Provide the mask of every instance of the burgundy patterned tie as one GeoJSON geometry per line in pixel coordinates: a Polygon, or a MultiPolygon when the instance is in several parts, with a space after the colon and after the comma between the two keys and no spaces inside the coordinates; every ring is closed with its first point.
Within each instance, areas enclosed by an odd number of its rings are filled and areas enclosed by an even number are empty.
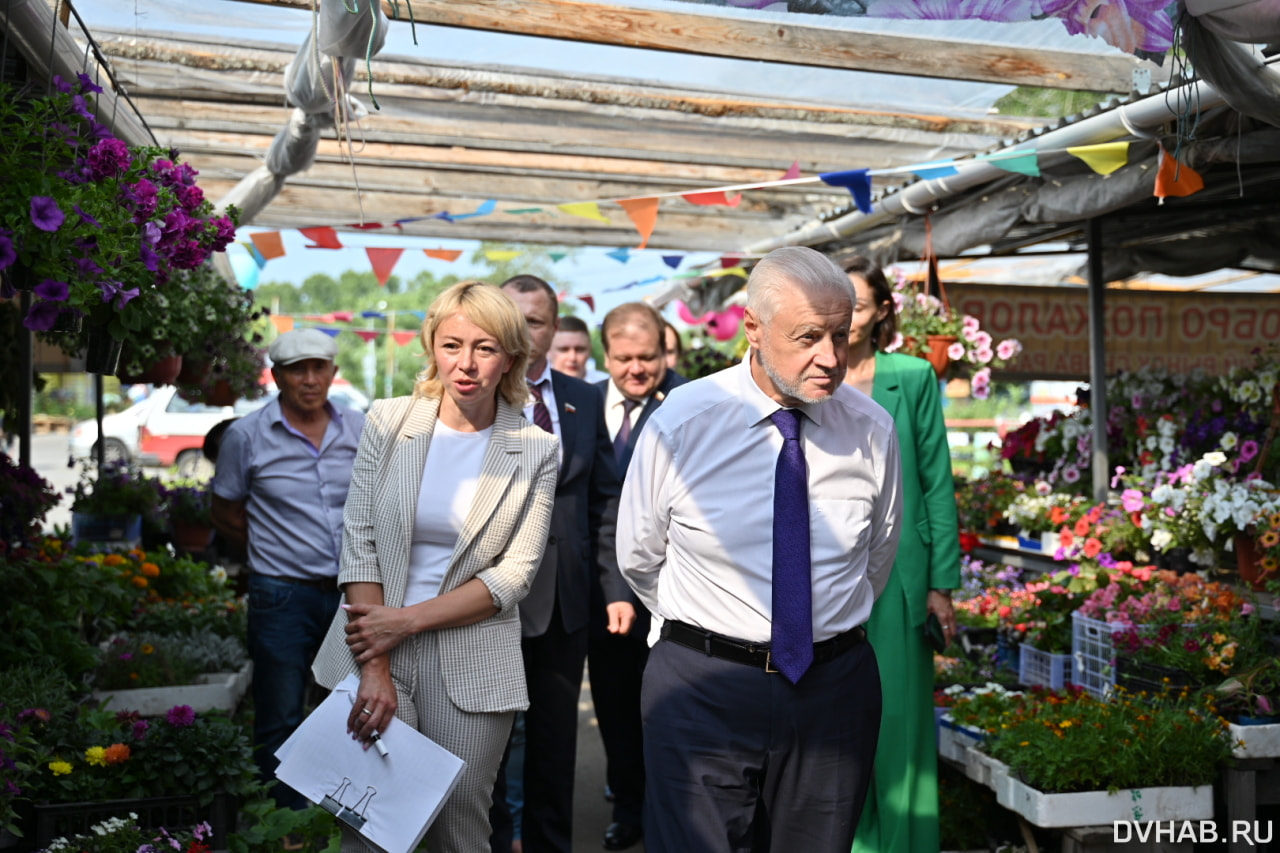
{"type": "Polygon", "coordinates": [[[554,433],[553,423],[549,411],[543,401],[542,385],[548,380],[544,380],[538,383],[530,383],[529,388],[530,392],[534,398],[533,415],[533,422],[538,426],[549,433],[554,433]]]}
{"type": "Polygon", "coordinates": [[[771,662],[793,684],[797,683],[811,665],[813,658],[811,556],[807,469],[801,442],[801,412],[790,409],[779,409],[770,417],[783,436],[784,443],[776,463],[774,497],[771,662]]]}

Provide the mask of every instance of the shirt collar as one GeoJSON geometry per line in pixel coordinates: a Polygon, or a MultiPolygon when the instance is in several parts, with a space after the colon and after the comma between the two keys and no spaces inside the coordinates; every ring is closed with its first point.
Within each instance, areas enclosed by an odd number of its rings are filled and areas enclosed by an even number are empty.
{"type": "MultiPolygon", "coordinates": [[[[270,420],[274,423],[286,423],[283,413],[279,395],[278,394],[268,403],[270,420]]],[[[324,406],[332,420],[336,421],[340,428],[343,422],[343,417],[340,408],[334,405],[330,400],[326,399],[324,406]]]]}
{"type": "MultiPolygon", "coordinates": [[[[751,372],[751,360],[750,355],[733,368],[738,370],[739,393],[748,427],[753,427],[766,420],[775,412],[785,407],[770,397],[760,388],[751,372]]],[[[795,408],[818,426],[822,423],[823,403],[803,403],[795,408]]]]}
{"type": "MultiPolygon", "coordinates": [[[[611,378],[607,382],[606,399],[606,409],[610,409],[623,406],[628,399],[617,387],[611,378]]],[[[643,400],[636,401],[636,406],[642,406],[648,401],[648,397],[643,400]]]]}
{"type": "Polygon", "coordinates": [[[544,369],[540,376],[535,380],[527,380],[529,385],[534,388],[544,382],[549,384],[551,380],[551,369],[548,361],[544,366],[544,369]]]}

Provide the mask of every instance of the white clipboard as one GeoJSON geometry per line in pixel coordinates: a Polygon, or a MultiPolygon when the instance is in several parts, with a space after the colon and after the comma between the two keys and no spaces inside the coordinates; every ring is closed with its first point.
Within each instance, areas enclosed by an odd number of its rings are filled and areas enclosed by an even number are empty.
{"type": "Polygon", "coordinates": [[[275,773],[278,779],[336,816],[343,823],[358,831],[367,842],[386,853],[409,853],[416,848],[454,788],[466,763],[397,718],[380,736],[387,753],[385,757],[376,749],[367,750],[347,732],[347,721],[360,680],[353,674],[342,682],[275,753],[280,762],[275,773]]]}

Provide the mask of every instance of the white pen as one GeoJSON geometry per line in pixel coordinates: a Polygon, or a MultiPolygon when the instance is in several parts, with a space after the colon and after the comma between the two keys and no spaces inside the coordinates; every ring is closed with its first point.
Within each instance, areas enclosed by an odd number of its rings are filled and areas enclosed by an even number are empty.
{"type": "MultiPolygon", "coordinates": [[[[375,729],[370,736],[370,740],[381,757],[385,758],[389,756],[389,749],[382,740],[379,732],[375,729]]],[[[351,704],[354,707],[356,700],[356,693],[348,693],[351,704]]]]}

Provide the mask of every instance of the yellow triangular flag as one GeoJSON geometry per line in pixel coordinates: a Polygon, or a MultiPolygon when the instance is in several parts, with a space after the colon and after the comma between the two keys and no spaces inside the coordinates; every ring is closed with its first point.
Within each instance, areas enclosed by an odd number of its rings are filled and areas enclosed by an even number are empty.
{"type": "Polygon", "coordinates": [[[525,253],[521,250],[487,250],[483,253],[487,259],[496,262],[503,262],[512,260],[525,253]]]}
{"type": "Polygon", "coordinates": [[[1067,152],[1085,162],[1094,172],[1104,175],[1112,173],[1128,163],[1128,156],[1129,142],[1113,142],[1094,145],[1071,147],[1067,148],[1067,152]]]}
{"type": "Polygon", "coordinates": [[[602,215],[596,202],[580,202],[578,203],[568,203],[556,205],[558,209],[568,214],[580,217],[597,220],[611,225],[610,219],[602,215]]]}

